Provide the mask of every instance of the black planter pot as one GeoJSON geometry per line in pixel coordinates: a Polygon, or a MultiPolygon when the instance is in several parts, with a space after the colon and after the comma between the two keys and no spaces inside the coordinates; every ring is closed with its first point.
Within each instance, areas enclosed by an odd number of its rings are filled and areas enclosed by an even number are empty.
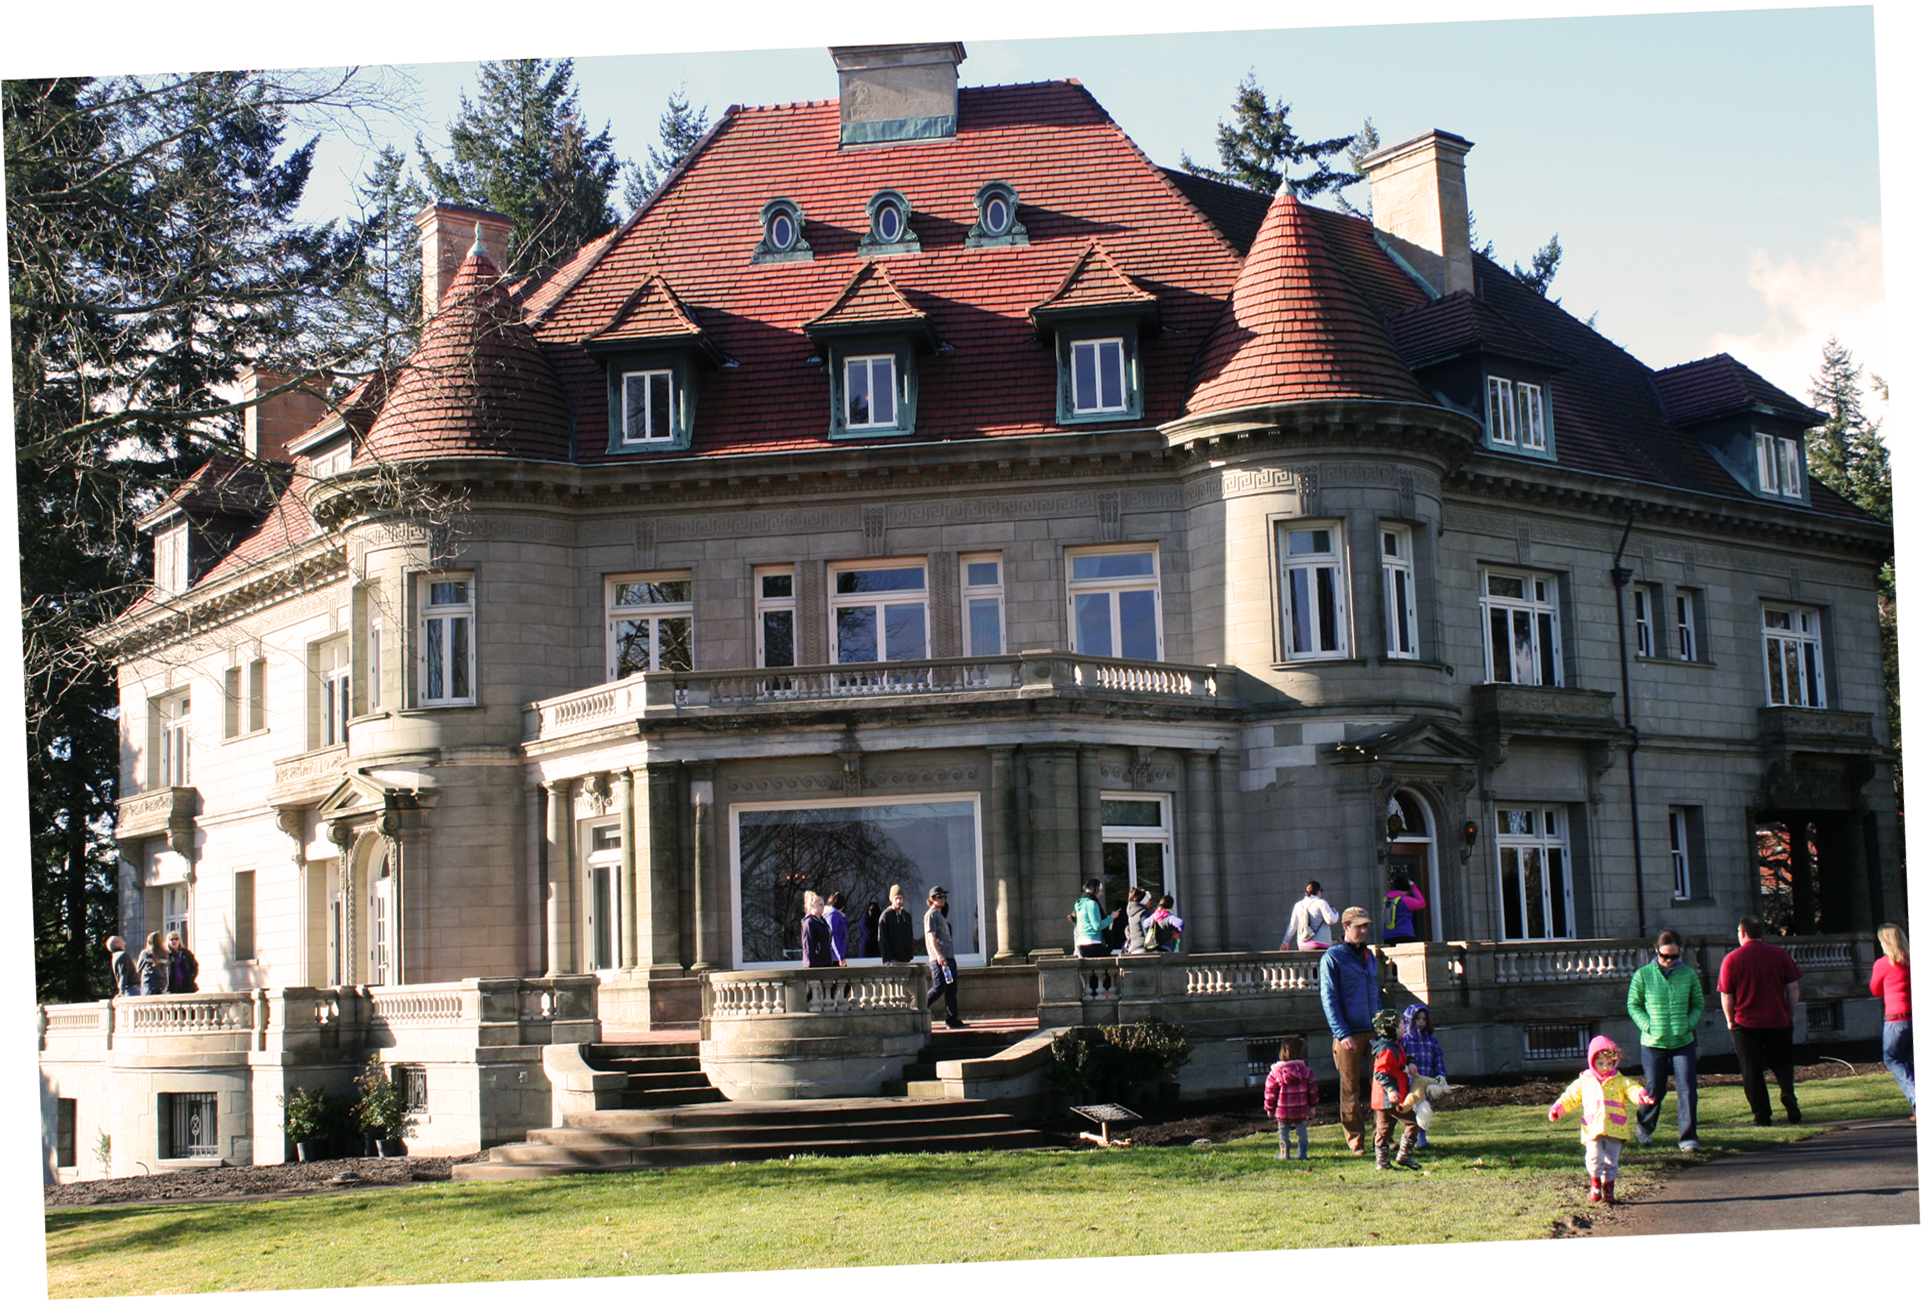
{"type": "Polygon", "coordinates": [[[301,1141],[294,1144],[297,1162],[304,1163],[318,1159],[318,1152],[319,1144],[314,1141],[301,1141]]]}
{"type": "Polygon", "coordinates": [[[401,1157],[406,1154],[405,1143],[401,1138],[379,1138],[375,1140],[376,1154],[381,1158],[401,1157]]]}

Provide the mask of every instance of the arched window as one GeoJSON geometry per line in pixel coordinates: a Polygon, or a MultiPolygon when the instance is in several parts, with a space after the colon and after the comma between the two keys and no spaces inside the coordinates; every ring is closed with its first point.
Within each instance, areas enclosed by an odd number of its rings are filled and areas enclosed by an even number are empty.
{"type": "Polygon", "coordinates": [[[1428,907],[1413,913],[1416,941],[1435,942],[1443,938],[1439,909],[1440,886],[1434,817],[1425,800],[1413,791],[1405,788],[1391,796],[1385,814],[1388,836],[1388,877],[1391,882],[1399,875],[1406,875],[1424,897],[1428,907]]]}

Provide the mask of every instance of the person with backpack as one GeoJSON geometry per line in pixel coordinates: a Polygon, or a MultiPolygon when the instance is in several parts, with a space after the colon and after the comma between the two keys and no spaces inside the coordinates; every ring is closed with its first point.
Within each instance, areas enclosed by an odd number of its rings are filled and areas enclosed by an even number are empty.
{"type": "Polygon", "coordinates": [[[1384,898],[1383,928],[1379,935],[1378,944],[1384,945],[1415,940],[1416,934],[1413,912],[1426,909],[1426,901],[1418,889],[1405,873],[1396,873],[1384,898]]]}
{"type": "Polygon", "coordinates": [[[1339,926],[1339,920],[1336,912],[1323,896],[1321,882],[1312,879],[1306,885],[1303,898],[1297,901],[1288,921],[1283,947],[1291,945],[1302,951],[1326,950],[1333,941],[1335,927],[1339,926]]]}
{"type": "Polygon", "coordinates": [[[1109,918],[1103,911],[1101,899],[1104,884],[1100,878],[1090,878],[1085,882],[1082,895],[1075,901],[1070,916],[1074,923],[1074,942],[1077,955],[1084,958],[1106,956],[1110,949],[1104,938],[1109,918]]]}
{"type": "Polygon", "coordinates": [[[170,958],[164,945],[161,932],[149,932],[143,950],[136,961],[140,993],[148,995],[169,993],[170,958]]]}
{"type": "Polygon", "coordinates": [[[1174,901],[1172,895],[1164,894],[1160,899],[1158,907],[1144,922],[1144,939],[1145,951],[1171,953],[1179,950],[1186,923],[1172,911],[1174,901]]]}

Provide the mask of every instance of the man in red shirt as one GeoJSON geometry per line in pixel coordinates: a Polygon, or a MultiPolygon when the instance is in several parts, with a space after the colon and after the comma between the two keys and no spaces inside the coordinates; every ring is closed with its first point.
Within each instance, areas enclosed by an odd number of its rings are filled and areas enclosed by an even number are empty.
{"type": "Polygon", "coordinates": [[[1764,1075],[1765,1068],[1776,1077],[1786,1117],[1793,1125],[1802,1121],[1794,1090],[1793,1039],[1793,1011],[1800,997],[1800,968],[1785,950],[1759,940],[1766,930],[1760,918],[1746,915],[1738,924],[1739,947],[1724,957],[1717,984],[1743,1080],[1744,1089],[1756,1126],[1772,1125],[1771,1107],[1764,1075]]]}

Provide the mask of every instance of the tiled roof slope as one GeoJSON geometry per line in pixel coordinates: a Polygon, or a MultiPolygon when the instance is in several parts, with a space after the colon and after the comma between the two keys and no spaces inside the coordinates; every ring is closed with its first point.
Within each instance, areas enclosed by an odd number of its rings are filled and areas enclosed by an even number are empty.
{"type": "Polygon", "coordinates": [[[1717,355],[1667,368],[1654,374],[1657,391],[1671,421],[1679,425],[1751,410],[1761,410],[1809,425],[1822,424],[1827,416],[1779,389],[1727,354],[1717,355]]]}
{"type": "Polygon", "coordinates": [[[1162,172],[1173,185],[1187,197],[1239,252],[1247,256],[1267,212],[1271,196],[1262,192],[1216,181],[1180,169],[1162,168],[1162,172]]]}
{"type": "Polygon", "coordinates": [[[401,370],[364,443],[368,454],[380,460],[491,457],[567,462],[570,452],[568,403],[545,356],[498,283],[498,272],[479,250],[470,253],[446,291],[442,307],[424,327],[418,349],[401,370]]]}
{"type": "Polygon", "coordinates": [[[844,288],[823,311],[803,324],[803,330],[842,330],[904,326],[920,329],[926,326],[929,317],[905,298],[882,263],[870,263],[858,269],[844,288]]]}
{"type": "Polygon", "coordinates": [[[1094,311],[1110,308],[1137,310],[1154,307],[1157,301],[1154,295],[1142,289],[1116,262],[1098,239],[1091,242],[1057,287],[1045,298],[1030,309],[1031,317],[1094,311]]]}
{"type": "Polygon", "coordinates": [[[142,527],[179,509],[193,516],[258,516],[270,508],[280,487],[260,463],[241,456],[216,453],[184,479],[161,504],[137,521],[142,527]]]}
{"type": "Polygon", "coordinates": [[[702,329],[663,277],[651,274],[617,310],[609,322],[589,335],[586,341],[598,344],[630,342],[640,343],[689,338],[702,334],[702,329]]]}
{"type": "Polygon", "coordinates": [[[1566,365],[1571,359],[1515,326],[1487,303],[1464,290],[1404,311],[1389,320],[1388,326],[1397,349],[1411,368],[1452,357],[1474,347],[1499,356],[1536,363],[1554,369],[1566,365]]]}
{"type": "Polygon", "coordinates": [[[1375,312],[1354,287],[1327,246],[1308,207],[1287,193],[1275,198],[1236,283],[1229,309],[1214,329],[1198,360],[1187,413],[1196,415],[1277,403],[1339,398],[1362,398],[1431,403],[1434,399],[1409,373],[1375,312]]]}
{"type": "Polygon", "coordinates": [[[828,376],[802,326],[834,301],[862,264],[855,249],[867,226],[866,202],[885,187],[908,195],[921,253],[885,258],[888,276],[909,303],[926,312],[945,350],[920,360],[917,440],[1055,433],[1055,354],[1038,340],[1027,310],[1053,292],[1094,238],[1141,287],[1161,299],[1161,331],[1142,343],[1146,424],[1162,423],[1178,415],[1194,351],[1220,312],[1239,266],[1237,252],[1075,83],[961,89],[957,137],[842,149],[835,101],[741,109],[723,122],[693,162],[535,326],[574,402],[582,462],[607,460],[605,372],[575,341],[604,322],[649,271],[664,274],[736,366],[703,376],[693,454],[829,447],[828,376]],[[969,249],[963,243],[977,219],[974,196],[990,180],[1016,189],[1028,245],[969,249]],[[752,265],[764,203],[785,196],[801,207],[814,260],[752,265]]]}

